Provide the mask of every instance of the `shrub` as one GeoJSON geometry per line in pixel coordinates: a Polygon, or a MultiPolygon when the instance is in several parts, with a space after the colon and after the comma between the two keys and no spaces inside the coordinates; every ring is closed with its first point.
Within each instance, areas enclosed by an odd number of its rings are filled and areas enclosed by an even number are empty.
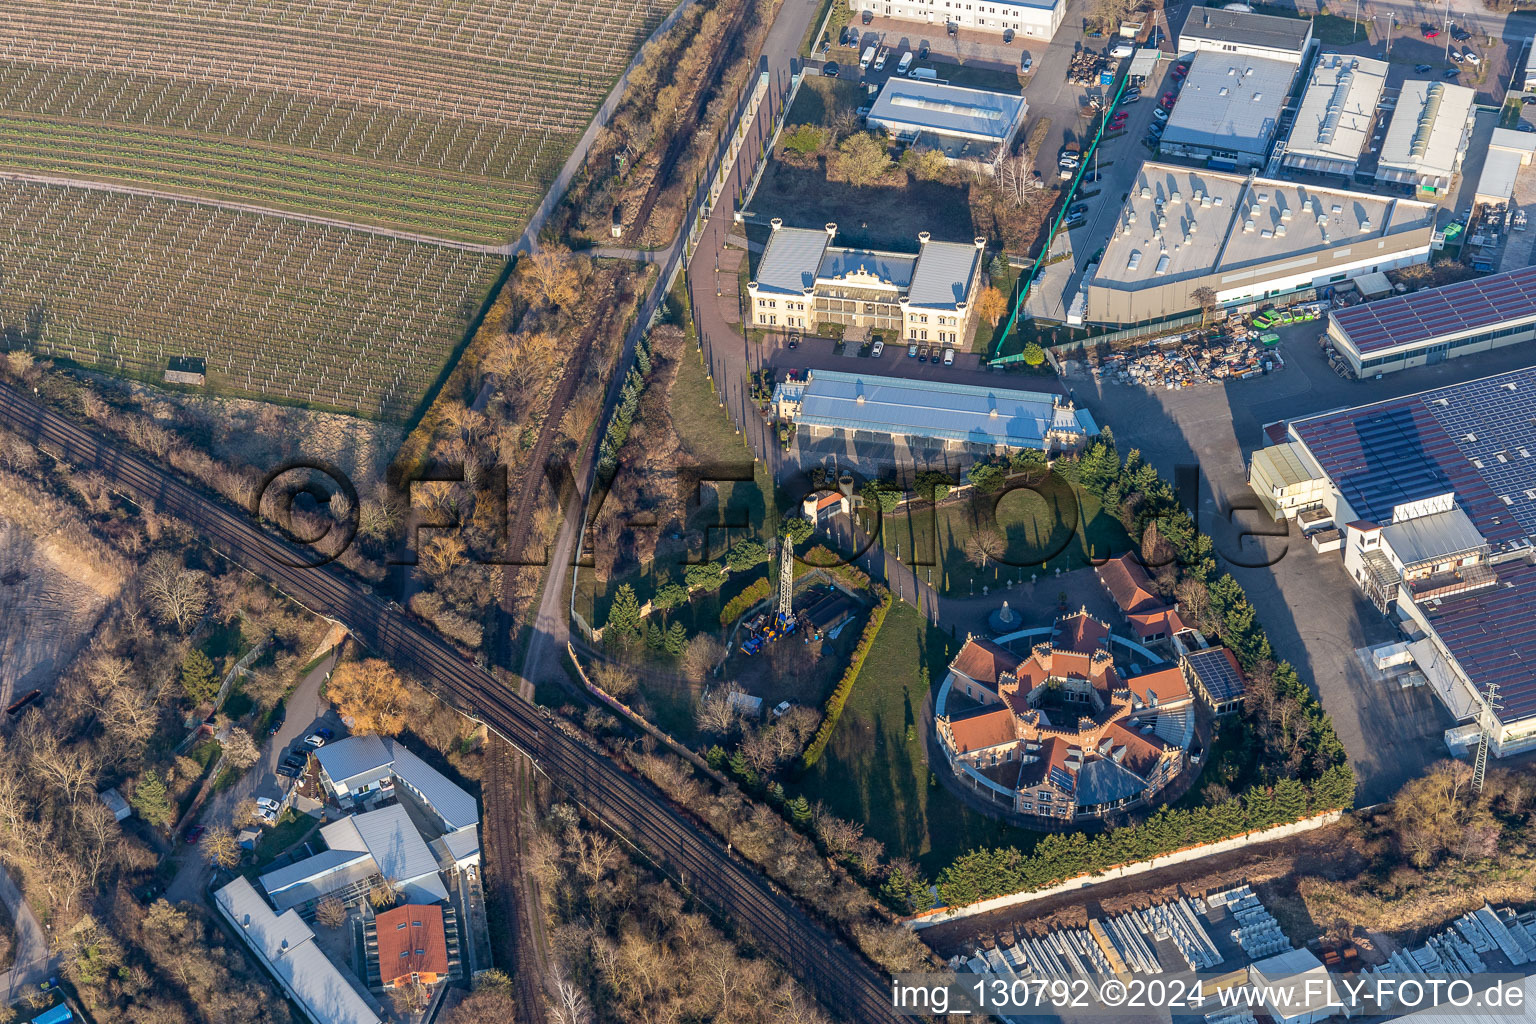
{"type": "Polygon", "coordinates": [[[826,702],[823,721],[801,758],[802,770],[810,768],[820,759],[830,738],[875,639],[878,634],[892,603],[892,596],[887,592],[881,595],[881,601],[873,611],[841,679],[826,702]]]}
{"type": "Polygon", "coordinates": [[[770,596],[772,589],[769,579],[764,578],[754,582],[726,603],[720,613],[720,622],[722,626],[727,626],[754,605],[770,596]]]}

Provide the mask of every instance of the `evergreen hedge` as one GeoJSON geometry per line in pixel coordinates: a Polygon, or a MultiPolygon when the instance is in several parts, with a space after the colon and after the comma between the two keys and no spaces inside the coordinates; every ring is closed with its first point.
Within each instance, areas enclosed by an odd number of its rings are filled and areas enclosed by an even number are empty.
{"type": "Polygon", "coordinates": [[[719,618],[722,626],[728,625],[758,602],[767,598],[772,592],[771,582],[765,578],[753,582],[740,593],[728,601],[721,610],[719,618]]]}
{"type": "Polygon", "coordinates": [[[1073,878],[1144,860],[1181,849],[1297,821],[1312,815],[1351,807],[1356,783],[1351,769],[1342,763],[1327,770],[1309,786],[1295,779],[1282,779],[1272,787],[1254,787],[1238,797],[1216,805],[1189,809],[1163,808],[1144,822],[1109,831],[1091,838],[1082,832],[1049,834],[1027,855],[1012,847],[971,850],[942,871],[938,883],[939,894],[947,906],[960,906],[1003,895],[1047,888],[1073,878]]]}
{"type": "Polygon", "coordinates": [[[875,639],[892,604],[892,597],[889,591],[881,594],[879,604],[874,608],[842,677],[825,704],[823,721],[801,758],[801,770],[808,769],[820,759],[835,727],[875,639]]]}

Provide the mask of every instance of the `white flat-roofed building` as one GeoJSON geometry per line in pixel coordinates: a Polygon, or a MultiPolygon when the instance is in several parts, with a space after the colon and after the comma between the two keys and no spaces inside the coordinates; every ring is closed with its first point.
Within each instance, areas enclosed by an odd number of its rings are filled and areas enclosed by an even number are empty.
{"type": "Polygon", "coordinates": [[[1101,259],[1087,283],[1087,321],[1125,325],[1161,320],[1200,308],[1198,290],[1210,287],[1219,306],[1254,301],[1426,261],[1431,247],[1436,207],[1420,201],[1151,162],[1141,167],[1101,259]]]}
{"type": "Polygon", "coordinates": [[[1195,6],[1191,8],[1178,34],[1177,50],[1182,56],[1207,52],[1258,57],[1300,65],[1312,38],[1311,19],[1281,17],[1257,14],[1250,11],[1230,11],[1208,7],[1195,6]]]}
{"type": "Polygon", "coordinates": [[[1263,166],[1298,68],[1297,64],[1249,55],[1206,52],[1196,55],[1160,141],[1160,150],[1167,154],[1211,162],[1212,166],[1231,169],[1263,166]]]}
{"type": "Polygon", "coordinates": [[[1283,166],[1297,170],[1352,177],[1369,137],[1385,84],[1388,66],[1384,61],[1336,53],[1322,53],[1315,63],[1284,150],[1283,166]]]}
{"type": "Polygon", "coordinates": [[[893,76],[888,79],[866,117],[868,126],[882,128],[895,138],[917,145],[939,149],[954,163],[973,163],[985,170],[994,168],[1000,156],[1008,151],[1028,109],[1022,96],[893,76]]]}
{"type": "Polygon", "coordinates": [[[1522,168],[1530,165],[1532,156],[1536,151],[1536,134],[1503,128],[1494,128],[1474,197],[1474,203],[1492,205],[1509,203],[1513,197],[1516,182],[1522,168]]]}
{"type": "Polygon", "coordinates": [[[389,789],[397,782],[437,818],[443,832],[454,832],[479,823],[478,806],[474,797],[448,779],[398,741],[373,735],[358,735],[336,740],[316,750],[314,755],[321,766],[321,781],[345,807],[358,798],[389,789]]]}
{"type": "Polygon", "coordinates": [[[1536,91],[1536,38],[1526,42],[1527,54],[1522,79],[1522,89],[1527,92],[1536,91]]]}
{"type": "Polygon", "coordinates": [[[1026,448],[1054,452],[1078,452],[1099,431],[1091,415],[1061,395],[936,381],[899,378],[836,371],[812,370],[806,379],[780,382],[774,396],[775,413],[816,437],[828,436],[835,431],[888,438],[939,441],[951,448],[986,453],[1026,448]]]}
{"type": "Polygon", "coordinates": [[[955,347],[968,337],[974,297],[979,283],[985,239],[977,238],[970,244],[931,241],[928,232],[920,233],[917,255],[835,247],[836,224],[817,230],[784,227],[777,217],[748,289],[752,326],[770,329],[813,330],[825,324],[884,331],[910,342],[934,342],[955,347]]]}
{"type": "Polygon", "coordinates": [[[213,895],[219,911],[278,982],[283,991],[313,1024],[380,1024],[381,1014],[314,941],[314,933],[294,909],[276,915],[246,878],[238,877],[213,895]]]}
{"type": "Polygon", "coordinates": [[[1333,980],[1320,960],[1307,950],[1293,950],[1250,964],[1248,968],[1250,982],[1266,995],[1264,1006],[1276,1024],[1312,1024],[1343,1012],[1343,1003],[1333,980]]]}
{"type": "Polygon", "coordinates": [[[1408,81],[1403,83],[1393,115],[1382,143],[1376,175],[1378,181],[1409,185],[1427,193],[1442,194],[1449,190],[1464,158],[1473,124],[1475,92],[1469,88],[1440,81],[1408,81]]]}
{"type": "Polygon", "coordinates": [[[857,14],[867,10],[880,16],[935,26],[941,30],[949,24],[999,35],[1010,32],[1032,39],[1049,40],[1059,28],[1065,12],[1066,0],[1036,0],[1032,2],[1018,2],[1014,0],[990,0],[974,4],[944,3],[939,0],[848,0],[849,9],[857,14]]]}

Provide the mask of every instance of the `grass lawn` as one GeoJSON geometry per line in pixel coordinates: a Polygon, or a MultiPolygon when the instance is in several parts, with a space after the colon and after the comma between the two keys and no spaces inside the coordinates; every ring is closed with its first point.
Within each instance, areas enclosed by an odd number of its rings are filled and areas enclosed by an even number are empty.
{"type": "Polygon", "coordinates": [[[301,814],[291,808],[284,810],[276,825],[265,829],[253,852],[254,865],[258,869],[263,868],[301,840],[320,824],[319,820],[307,814],[301,814]]]}
{"type": "Polygon", "coordinates": [[[822,800],[837,815],[865,825],[865,834],[884,842],[889,855],[911,858],[932,875],[968,849],[996,845],[1015,845],[1026,851],[1034,846],[1035,834],[1012,828],[970,809],[930,775],[919,721],[926,695],[921,669],[927,667],[931,688],[936,691],[958,644],[945,632],[925,622],[912,607],[898,603],[886,617],[822,760],[790,789],[812,801],[822,800]]]}
{"type": "Polygon", "coordinates": [[[923,570],[933,566],[933,585],[942,592],[965,595],[1005,578],[1027,578],[1030,574],[1081,568],[1131,547],[1121,522],[1102,512],[1098,498],[1055,477],[1048,477],[1036,490],[1015,489],[998,496],[978,495],[939,506],[905,507],[882,521],[883,547],[894,551],[899,543],[901,561],[923,570]],[[1004,537],[1007,545],[1001,559],[981,569],[968,561],[964,544],[978,529],[992,523],[1004,537]]]}

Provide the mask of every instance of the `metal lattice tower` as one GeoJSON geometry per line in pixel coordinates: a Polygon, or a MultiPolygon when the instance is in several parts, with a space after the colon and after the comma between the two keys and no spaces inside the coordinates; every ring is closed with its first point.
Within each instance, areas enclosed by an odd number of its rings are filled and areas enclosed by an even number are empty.
{"type": "Polygon", "coordinates": [[[793,541],[787,536],[781,539],[781,560],[778,591],[778,610],[781,621],[788,622],[792,614],[793,565],[793,541]]]}
{"type": "Polygon", "coordinates": [[[1492,734],[1498,723],[1496,713],[1504,707],[1498,699],[1498,685],[1496,681],[1489,681],[1486,694],[1482,697],[1479,715],[1480,733],[1472,786],[1474,794],[1480,792],[1484,783],[1489,747],[1492,734]]]}

